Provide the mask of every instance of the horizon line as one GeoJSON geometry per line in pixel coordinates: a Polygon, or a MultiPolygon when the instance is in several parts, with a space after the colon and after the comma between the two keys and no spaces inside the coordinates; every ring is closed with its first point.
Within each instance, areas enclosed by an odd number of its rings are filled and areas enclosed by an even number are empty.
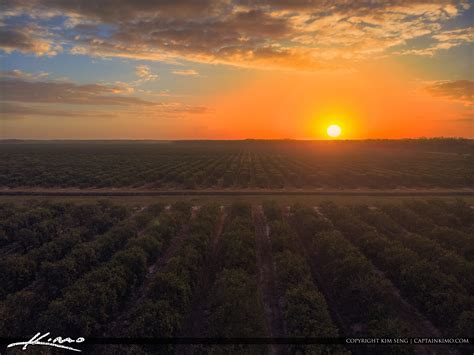
{"type": "Polygon", "coordinates": [[[283,141],[320,142],[341,142],[364,141],[391,141],[414,140],[474,140],[474,137],[444,136],[422,137],[386,138],[363,138],[341,139],[316,139],[294,138],[239,138],[234,139],[230,138],[214,139],[207,138],[197,139],[169,139],[123,138],[48,138],[0,138],[1,143],[9,142],[36,141],[46,142],[59,141],[65,141],[94,142],[103,141],[107,142],[120,141],[149,142],[193,142],[216,141],[214,142],[231,141],[239,142],[246,141],[283,141]]]}

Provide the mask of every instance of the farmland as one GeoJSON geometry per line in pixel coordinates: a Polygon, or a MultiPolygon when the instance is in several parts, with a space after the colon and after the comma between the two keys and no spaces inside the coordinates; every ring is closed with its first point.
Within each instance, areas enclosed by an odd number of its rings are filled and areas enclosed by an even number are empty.
{"type": "Polygon", "coordinates": [[[0,185],[1,189],[106,189],[165,190],[261,190],[284,191],[293,189],[383,189],[387,190],[403,188],[446,189],[473,188],[473,141],[458,139],[427,139],[423,140],[389,141],[347,141],[335,142],[313,141],[224,141],[132,142],[10,142],[6,141],[0,144],[0,185]]]}
{"type": "MultiPolygon", "coordinates": [[[[34,201],[0,204],[0,278],[3,286],[0,295],[0,334],[4,337],[24,337],[42,329],[71,336],[156,338],[163,337],[304,337],[325,338],[365,336],[470,337],[474,328],[473,263],[474,210],[464,200],[408,199],[401,201],[381,201],[370,204],[323,201],[288,204],[267,200],[256,203],[236,202],[221,206],[210,203],[197,206],[183,200],[171,204],[155,203],[139,206],[101,201],[95,202],[34,201]]],[[[288,353],[299,349],[314,353],[327,352],[342,354],[381,351],[396,353],[427,352],[436,349],[442,353],[453,350],[446,345],[362,346],[356,348],[352,345],[241,345],[211,346],[223,351],[288,353]]],[[[156,345],[89,345],[90,350],[113,354],[127,350],[137,354],[156,351],[156,345]]],[[[204,345],[163,345],[158,349],[164,353],[212,350],[204,345]]]]}
{"type": "Polygon", "coordinates": [[[460,354],[467,350],[467,345],[433,344],[378,345],[345,343],[343,339],[360,337],[429,338],[469,338],[474,328],[474,193],[472,141],[460,139],[426,139],[390,141],[230,141],[130,142],[126,141],[66,142],[3,141],[0,148],[0,339],[28,338],[40,331],[88,339],[81,349],[91,353],[117,354],[176,353],[312,353],[460,354]],[[172,339],[191,339],[190,344],[176,344],[172,339]]]}

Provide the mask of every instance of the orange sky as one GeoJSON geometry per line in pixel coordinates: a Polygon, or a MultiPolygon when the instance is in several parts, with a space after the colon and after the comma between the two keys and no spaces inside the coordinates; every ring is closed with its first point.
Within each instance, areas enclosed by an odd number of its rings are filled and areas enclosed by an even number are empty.
{"type": "Polygon", "coordinates": [[[3,6],[4,14],[0,23],[0,36],[9,39],[0,43],[2,66],[0,73],[0,138],[69,139],[234,139],[256,138],[327,139],[326,127],[336,123],[342,127],[341,139],[453,136],[474,138],[474,76],[472,55],[474,47],[473,5],[467,0],[410,0],[332,1],[280,0],[246,1],[234,0],[139,2],[131,0],[94,2],[84,0],[59,2],[33,0],[9,2],[3,6]]]}
{"type": "MultiPolygon", "coordinates": [[[[327,139],[326,128],[331,124],[338,124],[342,129],[341,139],[392,138],[431,136],[457,136],[474,137],[472,121],[455,119],[472,112],[472,108],[465,103],[446,97],[435,96],[426,89],[427,83],[416,79],[407,72],[395,67],[371,66],[360,70],[335,73],[312,73],[275,71],[261,72],[253,78],[244,81],[228,90],[199,96],[195,101],[208,108],[203,113],[183,113],[175,117],[161,118],[161,111],[156,112],[152,106],[142,111],[123,111],[114,118],[85,118],[78,120],[59,118],[44,118],[32,137],[56,138],[60,134],[65,138],[79,138],[188,139],[239,139],[252,138],[275,139],[289,138],[294,139],[327,139]]],[[[15,124],[16,129],[22,125],[25,131],[31,130],[31,120],[3,121],[5,131],[9,130],[8,124],[15,124]]]]}
{"type": "MultiPolygon", "coordinates": [[[[222,136],[236,139],[249,137],[319,139],[327,138],[326,127],[334,123],[340,125],[343,131],[341,138],[354,139],[377,137],[393,138],[438,135],[455,135],[460,133],[459,125],[454,125],[450,133],[446,122],[467,110],[464,104],[434,96],[425,90],[425,83],[417,81],[401,70],[393,70],[397,67],[378,67],[372,66],[362,71],[350,72],[313,74],[305,73],[268,73],[228,93],[209,97],[205,105],[213,107],[213,111],[203,119],[203,125],[208,126],[210,135],[222,136]]],[[[465,134],[472,136],[473,132],[466,131],[465,134]]]]}

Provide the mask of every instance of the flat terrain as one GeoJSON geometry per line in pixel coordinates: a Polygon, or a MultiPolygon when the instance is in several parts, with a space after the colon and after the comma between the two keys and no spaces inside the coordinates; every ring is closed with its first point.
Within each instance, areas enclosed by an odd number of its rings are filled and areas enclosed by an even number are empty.
{"type": "MultiPolygon", "coordinates": [[[[314,142],[309,141],[145,142],[2,142],[0,148],[0,337],[21,337],[34,334],[41,328],[55,333],[90,338],[116,337],[157,338],[179,337],[242,338],[297,337],[316,338],[359,337],[469,337],[474,329],[474,178],[473,141],[461,139],[425,139],[421,140],[314,142]]],[[[461,354],[469,348],[443,345],[391,346],[313,345],[264,345],[168,345],[162,346],[88,345],[87,351],[106,354],[129,353],[258,353],[285,354],[303,350],[309,353],[461,354]]]]}
{"type": "Polygon", "coordinates": [[[133,196],[304,196],[308,195],[315,196],[405,196],[474,196],[474,189],[467,188],[459,189],[443,189],[437,188],[429,189],[415,188],[382,190],[378,189],[320,189],[316,190],[304,189],[260,189],[256,190],[248,189],[243,189],[239,190],[233,189],[221,190],[217,189],[197,190],[157,190],[135,189],[44,189],[30,188],[28,189],[0,189],[0,196],[126,196],[124,197],[133,196]]]}
{"type": "Polygon", "coordinates": [[[460,139],[434,139],[429,140],[373,141],[202,141],[156,142],[22,142],[8,142],[0,144],[0,188],[21,189],[27,188],[50,189],[97,189],[104,190],[119,189],[147,191],[192,191],[215,190],[237,193],[241,190],[263,190],[282,191],[307,190],[322,191],[359,189],[364,190],[446,189],[457,190],[474,188],[474,174],[473,141],[460,139]]]}
{"type": "Polygon", "coordinates": [[[237,195],[161,195],[155,196],[143,195],[120,196],[86,195],[5,195],[0,194],[0,202],[9,202],[22,204],[34,200],[43,201],[85,203],[99,201],[106,201],[131,206],[147,206],[156,203],[171,204],[177,202],[186,202],[194,205],[215,204],[228,206],[235,202],[246,202],[252,204],[258,204],[266,200],[273,200],[284,205],[291,205],[295,203],[315,204],[330,200],[338,204],[357,203],[361,203],[372,204],[380,202],[399,202],[413,200],[422,200],[427,198],[452,202],[460,198],[474,207],[474,197],[472,194],[464,195],[419,195],[421,196],[388,194],[389,195],[346,195],[342,194],[336,195],[313,195],[309,194],[299,195],[284,194],[280,195],[273,194],[259,195],[249,195],[245,194],[237,195]]]}
{"type": "MultiPolygon", "coordinates": [[[[141,206],[90,200],[63,201],[43,200],[18,201],[14,204],[0,203],[0,281],[3,286],[0,293],[0,335],[13,337],[23,336],[44,328],[60,334],[66,328],[71,335],[90,337],[290,337],[386,336],[453,337],[468,336],[474,325],[470,310],[473,303],[474,268],[473,251],[474,209],[464,200],[418,199],[374,200],[370,203],[305,200],[289,205],[280,201],[234,202],[225,206],[208,203],[198,205],[182,201],[141,206]]],[[[436,345],[384,347],[343,347],[335,345],[307,345],[307,350],[345,354],[349,351],[362,354],[376,351],[457,354],[457,346],[436,345]]],[[[161,348],[164,352],[192,353],[198,350],[198,345],[161,348]]],[[[283,354],[295,350],[291,345],[280,346],[268,345],[267,353],[283,354]]],[[[103,353],[121,353],[126,346],[101,346],[103,353]]],[[[128,351],[135,352],[153,350],[130,345],[128,351]]],[[[243,350],[229,346],[227,350],[233,352],[243,350]]]]}

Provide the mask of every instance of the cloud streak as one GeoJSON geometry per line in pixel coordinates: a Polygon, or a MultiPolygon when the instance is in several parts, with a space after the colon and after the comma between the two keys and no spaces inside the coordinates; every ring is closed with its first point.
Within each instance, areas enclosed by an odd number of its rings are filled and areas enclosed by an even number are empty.
{"type": "Polygon", "coordinates": [[[462,103],[467,106],[474,106],[474,80],[445,80],[433,82],[426,86],[426,90],[432,94],[432,95],[441,97],[458,102],[462,103]]]}
{"type": "Polygon", "coordinates": [[[172,71],[173,74],[183,76],[199,76],[199,74],[196,70],[190,69],[185,69],[183,70],[176,70],[172,71]]]}
{"type": "MultiPolygon", "coordinates": [[[[179,102],[158,102],[150,101],[124,94],[134,92],[133,87],[126,83],[117,82],[113,85],[108,85],[95,83],[89,84],[79,84],[70,82],[54,81],[41,81],[46,77],[47,73],[32,74],[18,70],[0,72],[0,110],[1,118],[5,120],[24,118],[37,117],[92,118],[126,117],[132,119],[137,119],[141,117],[154,118],[178,118],[188,114],[205,114],[209,112],[207,107],[200,105],[192,105],[179,102]],[[96,110],[97,106],[103,110],[96,110]],[[89,109],[90,105],[95,109],[89,109]]],[[[139,76],[146,79],[154,75],[146,68],[139,68],[139,76]]]]}
{"type": "Polygon", "coordinates": [[[109,112],[105,112],[85,110],[65,110],[55,109],[48,106],[36,106],[20,104],[8,103],[2,102],[4,103],[0,103],[0,108],[1,118],[5,120],[17,119],[21,119],[38,116],[45,117],[62,117],[67,118],[71,117],[76,118],[113,118],[117,116],[109,112]]]}
{"type": "Polygon", "coordinates": [[[49,76],[50,74],[46,72],[30,73],[17,69],[13,69],[15,70],[7,71],[0,71],[0,79],[17,79],[30,80],[34,80],[43,79],[49,76]]]}
{"type": "Polygon", "coordinates": [[[117,105],[121,106],[138,105],[154,105],[155,103],[134,97],[121,95],[123,88],[116,86],[108,86],[100,84],[88,84],[82,85],[66,82],[42,81],[28,81],[21,79],[0,79],[0,86],[1,92],[0,99],[3,101],[18,102],[41,103],[73,104],[78,105],[117,105]]]}

